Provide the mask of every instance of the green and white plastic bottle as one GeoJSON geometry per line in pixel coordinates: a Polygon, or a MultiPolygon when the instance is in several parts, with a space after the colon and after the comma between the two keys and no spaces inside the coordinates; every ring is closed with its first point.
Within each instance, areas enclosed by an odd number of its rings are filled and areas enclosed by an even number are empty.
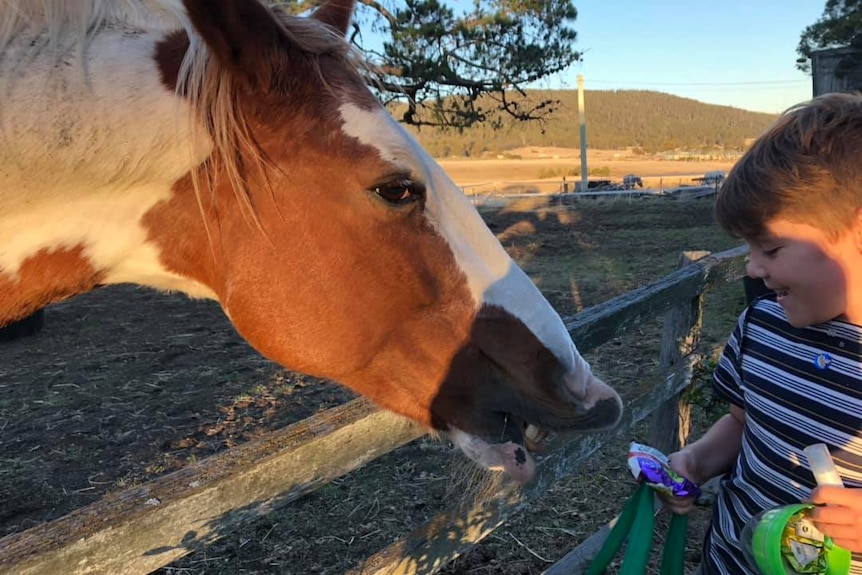
{"type": "MultiPolygon", "coordinates": [[[[741,545],[750,566],[764,575],[848,575],[852,555],[849,551],[834,544],[831,539],[820,532],[808,516],[814,504],[798,503],[766,510],[754,516],[746,525],[741,534],[741,545]]],[[[826,446],[822,443],[806,447],[804,451],[818,485],[844,485],[826,446]]]]}

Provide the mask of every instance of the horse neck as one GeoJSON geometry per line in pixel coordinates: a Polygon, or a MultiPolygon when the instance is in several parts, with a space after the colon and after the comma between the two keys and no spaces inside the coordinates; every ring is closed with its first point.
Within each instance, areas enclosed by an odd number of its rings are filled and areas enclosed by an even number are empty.
{"type": "Polygon", "coordinates": [[[133,283],[184,291],[198,296],[214,297],[208,288],[164,269],[157,249],[148,243],[148,232],[141,220],[155,205],[171,197],[177,183],[208,154],[208,139],[193,137],[187,104],[163,84],[151,56],[162,34],[125,34],[108,30],[89,40],[87,65],[55,66],[56,55],[39,52],[28,62],[26,76],[11,63],[20,60],[14,51],[27,49],[10,43],[0,61],[0,88],[4,89],[0,136],[0,308],[0,325],[45,304],[109,283],[133,283]]]}

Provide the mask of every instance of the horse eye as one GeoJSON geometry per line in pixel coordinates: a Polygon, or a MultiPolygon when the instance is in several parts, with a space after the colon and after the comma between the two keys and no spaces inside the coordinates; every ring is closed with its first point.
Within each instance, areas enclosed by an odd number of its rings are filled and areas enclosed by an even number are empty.
{"type": "Polygon", "coordinates": [[[398,205],[402,205],[414,202],[423,199],[425,195],[425,190],[424,186],[408,178],[404,178],[390,181],[372,188],[372,191],[390,204],[398,205]]]}

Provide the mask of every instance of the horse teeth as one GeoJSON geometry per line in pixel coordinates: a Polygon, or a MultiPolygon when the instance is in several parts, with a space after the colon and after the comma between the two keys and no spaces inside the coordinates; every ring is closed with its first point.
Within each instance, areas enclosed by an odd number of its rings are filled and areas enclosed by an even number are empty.
{"type": "Polygon", "coordinates": [[[524,434],[527,439],[535,443],[539,443],[547,437],[548,432],[531,424],[530,423],[525,430],[524,434]]]}

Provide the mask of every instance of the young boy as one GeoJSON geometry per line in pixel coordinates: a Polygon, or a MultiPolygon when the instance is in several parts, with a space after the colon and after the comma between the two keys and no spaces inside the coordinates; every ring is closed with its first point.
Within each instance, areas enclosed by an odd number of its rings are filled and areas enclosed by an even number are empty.
{"type": "MultiPolygon", "coordinates": [[[[811,514],[818,529],[854,554],[851,572],[862,574],[862,451],[862,95],[828,94],[789,109],[742,157],[723,184],[716,199],[717,221],[727,232],[746,241],[750,248],[749,276],[762,279],[775,294],[757,299],[740,317],[714,373],[714,390],[731,404],[729,413],[717,421],[700,439],[670,456],[671,466],[698,483],[723,474],[720,490],[703,548],[703,575],[757,573],[746,561],[738,540],[746,521],[762,510],[807,500],[823,505],[811,514]],[[828,446],[846,487],[817,487],[802,450],[808,445],[822,442],[828,446]]],[[[694,501],[679,498],[664,501],[675,512],[688,513],[694,501]]]]}

